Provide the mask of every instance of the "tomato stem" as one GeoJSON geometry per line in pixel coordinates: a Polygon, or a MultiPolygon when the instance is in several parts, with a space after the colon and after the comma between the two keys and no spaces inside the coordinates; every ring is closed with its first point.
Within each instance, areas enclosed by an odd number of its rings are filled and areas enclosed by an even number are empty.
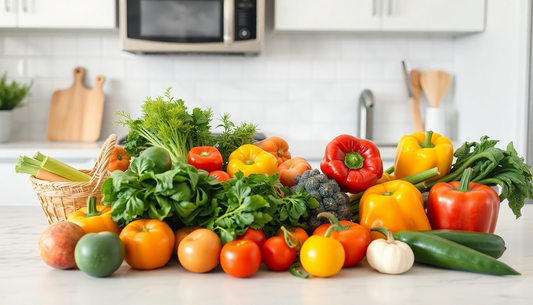
{"type": "Polygon", "coordinates": [[[325,217],[326,218],[330,221],[331,225],[336,225],[335,231],[341,231],[349,229],[351,225],[351,223],[345,226],[343,226],[337,218],[332,214],[328,212],[322,212],[317,215],[318,219],[319,218],[325,217]]]}
{"type": "Polygon", "coordinates": [[[304,279],[308,279],[309,278],[309,274],[303,274],[300,270],[296,269],[302,266],[301,265],[300,262],[296,262],[292,264],[289,269],[292,275],[296,276],[297,277],[304,279]]]}
{"type": "Polygon", "coordinates": [[[333,230],[335,230],[339,227],[338,226],[337,224],[332,224],[327,230],[324,236],[324,237],[329,238],[333,230]]]}
{"type": "Polygon", "coordinates": [[[90,196],[87,201],[87,213],[84,214],[85,217],[90,218],[88,217],[100,216],[102,213],[97,210],[96,205],[96,197],[90,196]]]}
{"type": "Polygon", "coordinates": [[[202,151],[200,154],[200,156],[204,157],[208,157],[212,154],[206,151],[202,151]]]}
{"type": "Polygon", "coordinates": [[[281,229],[284,233],[284,238],[287,245],[288,246],[291,248],[300,249],[301,245],[301,241],[297,238],[288,230],[283,226],[282,225],[281,229]],[[297,243],[296,243],[292,240],[297,240],[297,243]]]}

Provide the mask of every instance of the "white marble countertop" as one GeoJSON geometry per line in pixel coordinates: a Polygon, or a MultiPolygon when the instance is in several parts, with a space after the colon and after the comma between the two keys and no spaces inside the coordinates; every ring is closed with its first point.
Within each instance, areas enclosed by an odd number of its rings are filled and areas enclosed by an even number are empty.
{"type": "Polygon", "coordinates": [[[521,276],[494,276],[436,268],[417,264],[407,273],[400,275],[385,275],[372,270],[365,261],[354,267],[343,270],[334,277],[325,279],[315,278],[304,280],[294,277],[287,272],[270,272],[263,266],[252,278],[238,279],[225,274],[220,267],[207,274],[196,274],[188,272],[181,267],[174,257],[166,267],[150,271],[140,271],[132,269],[124,263],[110,278],[93,278],[77,270],[61,271],[48,266],[39,258],[37,242],[40,234],[47,225],[43,212],[37,207],[0,207],[0,304],[51,304],[55,305],[70,304],[232,304],[303,304],[308,305],[340,304],[499,304],[533,304],[533,236],[533,205],[527,205],[522,211],[524,215],[516,221],[506,204],[502,205],[496,233],[505,238],[507,249],[501,260],[521,272],[521,276]]]}

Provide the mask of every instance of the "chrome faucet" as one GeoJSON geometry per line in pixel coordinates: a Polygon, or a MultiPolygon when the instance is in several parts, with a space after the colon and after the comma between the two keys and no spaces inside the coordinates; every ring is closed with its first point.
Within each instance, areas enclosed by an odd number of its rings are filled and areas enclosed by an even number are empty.
{"type": "Polygon", "coordinates": [[[361,94],[359,98],[359,130],[358,137],[362,139],[367,139],[372,140],[373,136],[373,110],[375,102],[374,97],[372,93],[369,89],[365,89],[361,94]]]}

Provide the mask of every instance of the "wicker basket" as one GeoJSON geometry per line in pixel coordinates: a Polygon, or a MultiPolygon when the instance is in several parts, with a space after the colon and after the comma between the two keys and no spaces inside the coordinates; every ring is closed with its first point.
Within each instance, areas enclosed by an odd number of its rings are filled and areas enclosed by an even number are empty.
{"type": "Polygon", "coordinates": [[[97,205],[102,199],[101,187],[106,178],[110,176],[108,169],[108,164],[117,140],[116,135],[111,134],[106,141],[92,170],[79,170],[92,176],[91,181],[82,183],[76,182],[52,182],[41,180],[33,176],[29,176],[34,191],[36,192],[49,224],[65,220],[69,214],[87,205],[87,197],[92,196],[97,197],[97,205]]]}

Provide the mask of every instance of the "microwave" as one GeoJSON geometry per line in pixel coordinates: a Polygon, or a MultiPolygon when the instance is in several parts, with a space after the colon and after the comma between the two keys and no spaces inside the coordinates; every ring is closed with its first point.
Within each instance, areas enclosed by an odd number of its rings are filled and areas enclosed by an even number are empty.
{"type": "Polygon", "coordinates": [[[122,50],[140,54],[171,53],[212,53],[253,55],[261,52],[264,38],[265,12],[265,0],[120,0],[119,11],[121,46],[122,50]]]}

